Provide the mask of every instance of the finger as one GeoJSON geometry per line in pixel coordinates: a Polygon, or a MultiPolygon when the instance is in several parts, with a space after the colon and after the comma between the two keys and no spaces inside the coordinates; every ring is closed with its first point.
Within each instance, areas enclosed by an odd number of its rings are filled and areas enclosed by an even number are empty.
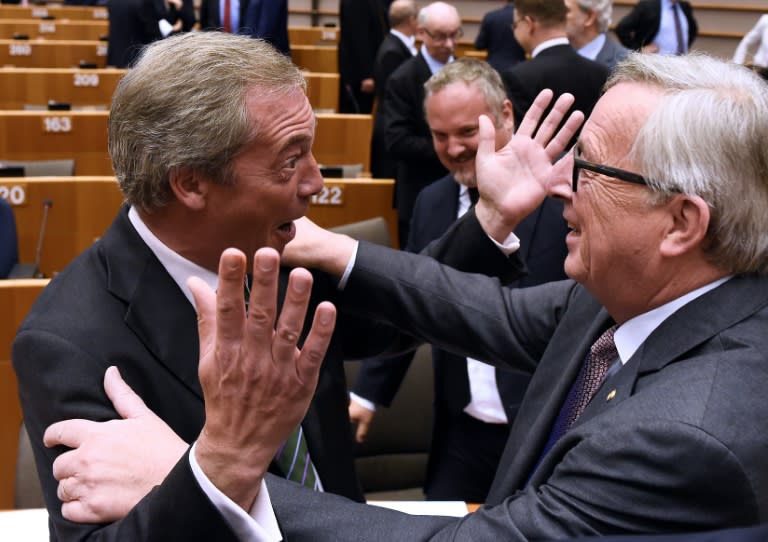
{"type": "Polygon", "coordinates": [[[95,422],[81,419],[72,419],[54,423],[47,428],[43,436],[43,442],[46,447],[51,447],[61,445],[71,448],[76,448],[80,446],[95,422]]]}
{"type": "Polygon", "coordinates": [[[104,388],[107,395],[111,401],[117,412],[123,419],[140,417],[152,412],[146,406],[144,402],[123,380],[117,367],[112,366],[107,369],[104,379],[104,388]]]}
{"type": "Polygon", "coordinates": [[[319,304],[316,309],[311,329],[305,341],[297,362],[297,371],[301,381],[312,385],[313,391],[317,380],[320,366],[325,356],[327,348],[334,330],[336,318],[336,307],[331,303],[326,301],[319,304]]]}
{"type": "Polygon", "coordinates": [[[552,90],[548,89],[543,89],[537,96],[524,116],[515,134],[530,137],[536,132],[540,120],[548,106],[552,100],[553,94],[552,90]]]}
{"type": "Polygon", "coordinates": [[[250,295],[248,319],[248,332],[247,341],[263,348],[270,348],[275,327],[276,305],[278,287],[279,267],[280,256],[276,251],[270,248],[261,248],[254,254],[253,277],[250,295]]]}
{"type": "Polygon", "coordinates": [[[479,162],[490,159],[496,151],[496,130],[493,122],[487,115],[480,115],[479,119],[478,142],[476,160],[479,162]]]}
{"type": "Polygon", "coordinates": [[[368,431],[368,424],[364,422],[360,421],[357,426],[355,438],[356,442],[361,444],[365,441],[368,431]]]}
{"type": "Polygon", "coordinates": [[[546,146],[545,151],[552,162],[562,155],[581,126],[584,120],[584,114],[580,111],[573,111],[563,126],[546,146]]]}
{"type": "Polygon", "coordinates": [[[59,481],[57,488],[57,498],[64,503],[69,502],[73,500],[73,496],[71,496],[67,490],[67,484],[70,479],[69,477],[65,477],[59,481]]]}
{"type": "MultiPolygon", "coordinates": [[[[108,521],[103,517],[98,515],[93,512],[90,507],[80,500],[73,500],[68,502],[63,502],[61,509],[62,516],[67,520],[78,523],[102,523],[108,521]]],[[[116,520],[121,518],[115,518],[116,520]]]]}
{"type": "Polygon", "coordinates": [[[244,291],[246,264],[245,255],[239,250],[231,248],[223,251],[220,260],[218,274],[218,285],[216,293],[216,336],[219,341],[219,347],[226,346],[227,342],[238,345],[243,335],[243,327],[245,320],[245,310],[244,291]]]}
{"type": "Polygon", "coordinates": [[[276,329],[275,339],[272,348],[273,357],[276,361],[285,362],[295,359],[296,347],[303,329],[313,281],[311,273],[305,269],[298,268],[291,271],[285,297],[276,329]]]}
{"type": "Polygon", "coordinates": [[[574,96],[569,93],[564,93],[558,97],[550,111],[540,125],[536,133],[535,140],[543,146],[547,145],[563,119],[569,111],[575,100],[574,96]]]}

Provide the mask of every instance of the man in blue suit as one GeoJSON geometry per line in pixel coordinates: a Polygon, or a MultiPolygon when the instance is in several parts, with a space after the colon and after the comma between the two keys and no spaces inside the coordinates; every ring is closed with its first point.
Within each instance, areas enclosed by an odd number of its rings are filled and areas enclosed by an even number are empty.
{"type": "MultiPolygon", "coordinates": [[[[461,500],[484,503],[513,421],[529,380],[526,375],[492,367],[480,361],[456,355],[438,348],[433,348],[435,394],[433,435],[424,492],[429,500],[461,500]]],[[[473,205],[473,192],[476,197],[475,155],[478,143],[478,116],[484,113],[494,119],[497,129],[496,147],[500,148],[508,142],[514,129],[513,111],[499,74],[486,62],[463,58],[447,65],[425,83],[425,111],[437,155],[450,174],[425,187],[416,199],[407,248],[408,252],[418,252],[440,236],[473,205]]],[[[529,274],[512,284],[523,287],[566,278],[563,267],[567,249],[564,241],[567,231],[560,202],[547,200],[515,229],[529,274]]],[[[375,404],[390,405],[412,360],[412,354],[395,358],[369,359],[362,364],[350,405],[350,419],[358,423],[357,440],[362,441],[375,413],[375,404]]]]}
{"type": "Polygon", "coordinates": [[[243,31],[255,38],[261,38],[270,43],[286,55],[290,55],[289,43],[287,26],[288,22],[288,15],[287,0],[251,0],[246,11],[243,31]]]}

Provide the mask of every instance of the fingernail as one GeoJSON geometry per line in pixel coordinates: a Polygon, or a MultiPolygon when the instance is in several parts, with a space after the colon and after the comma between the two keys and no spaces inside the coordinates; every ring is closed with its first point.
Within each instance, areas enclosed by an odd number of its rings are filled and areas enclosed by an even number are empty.
{"type": "Polygon", "coordinates": [[[261,257],[257,257],[256,262],[260,270],[265,271],[270,271],[274,268],[274,264],[272,260],[268,258],[261,257]]]}
{"type": "Polygon", "coordinates": [[[307,285],[305,282],[301,281],[292,281],[292,286],[295,292],[299,293],[303,293],[307,291],[307,285]]]}

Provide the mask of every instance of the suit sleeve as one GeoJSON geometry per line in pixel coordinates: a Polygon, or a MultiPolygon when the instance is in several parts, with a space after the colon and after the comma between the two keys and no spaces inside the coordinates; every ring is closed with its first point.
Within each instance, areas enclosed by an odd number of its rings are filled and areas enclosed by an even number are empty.
{"type": "Polygon", "coordinates": [[[487,29],[489,25],[489,17],[487,13],[483,18],[477,35],[474,44],[474,48],[481,50],[487,49],[488,45],[487,29]]]}
{"type": "Polygon", "coordinates": [[[648,28],[652,25],[652,21],[648,21],[649,17],[647,6],[643,2],[639,2],[625,17],[620,20],[615,29],[615,32],[620,42],[629,49],[634,50],[638,50],[649,42],[653,37],[647,35],[649,31],[648,28]]]}
{"type": "Polygon", "coordinates": [[[385,144],[388,151],[396,159],[407,159],[430,161],[437,161],[437,157],[431,138],[423,134],[424,116],[422,109],[421,94],[416,92],[416,86],[410,78],[409,73],[398,69],[388,80],[384,101],[385,129],[385,144]]]}
{"type": "Polygon", "coordinates": [[[20,333],[13,345],[14,367],[19,381],[20,397],[50,520],[50,527],[57,540],[64,542],[86,540],[122,541],[129,540],[207,540],[236,541],[235,537],[227,524],[196,482],[186,455],[179,462],[163,482],[138,503],[124,519],[107,525],[80,524],[67,521],[61,516],[61,506],[57,496],[57,483],[52,474],[52,463],[66,448],[46,448],[42,442],[44,430],[52,423],[63,419],[82,418],[100,421],[118,418],[103,390],[103,362],[66,340],[51,333],[27,330],[20,333]],[[58,367],[67,367],[67,374],[63,375],[58,367]],[[69,383],[66,387],[61,385],[62,377],[69,383]],[[45,404],[34,398],[45,397],[45,404]]]}

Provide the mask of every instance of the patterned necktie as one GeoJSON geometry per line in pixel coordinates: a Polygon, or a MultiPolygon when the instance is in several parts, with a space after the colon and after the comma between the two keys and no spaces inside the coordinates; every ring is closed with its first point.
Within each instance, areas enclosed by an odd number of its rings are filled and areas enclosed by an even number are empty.
{"type": "Polygon", "coordinates": [[[288,437],[276,454],[275,458],[283,473],[286,478],[306,487],[316,490],[321,490],[318,476],[314,466],[312,463],[302,429],[300,425],[288,437]]]}
{"type": "Polygon", "coordinates": [[[224,0],[223,5],[223,31],[232,33],[231,14],[231,0],[224,0]]]}
{"type": "Polygon", "coordinates": [[[680,16],[680,8],[678,0],[672,0],[672,6],[674,21],[675,32],[677,43],[677,54],[680,55],[685,53],[687,48],[687,44],[683,36],[682,28],[682,24],[680,16]]]}
{"type": "MultiPolygon", "coordinates": [[[[322,490],[319,477],[311,460],[302,427],[298,426],[288,437],[275,456],[275,460],[283,472],[284,476],[288,479],[315,490],[322,490]]],[[[244,284],[244,290],[246,313],[248,309],[252,279],[252,274],[246,274],[244,284]]]]}
{"type": "Polygon", "coordinates": [[[590,352],[586,355],[576,379],[573,384],[558,415],[547,443],[542,454],[542,458],[560,437],[572,426],[584,410],[601,384],[610,365],[618,356],[614,340],[614,335],[618,326],[614,325],[605,331],[590,348],[590,352]]]}

